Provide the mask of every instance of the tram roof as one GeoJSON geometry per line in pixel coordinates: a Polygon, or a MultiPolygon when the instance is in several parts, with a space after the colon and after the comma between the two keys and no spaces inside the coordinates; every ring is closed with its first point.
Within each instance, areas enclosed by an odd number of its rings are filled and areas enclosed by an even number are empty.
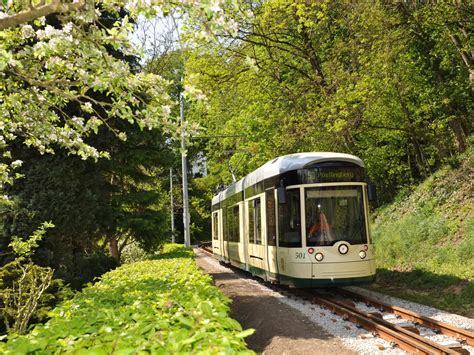
{"type": "Polygon", "coordinates": [[[213,205],[217,203],[221,200],[243,190],[248,187],[266,179],[289,171],[301,169],[314,164],[329,161],[343,161],[353,163],[362,167],[364,167],[363,161],[359,158],[353,155],[340,153],[328,152],[308,152],[304,153],[298,153],[282,156],[269,161],[246,176],[242,179],[230,185],[227,189],[222,191],[211,200],[213,205]]]}

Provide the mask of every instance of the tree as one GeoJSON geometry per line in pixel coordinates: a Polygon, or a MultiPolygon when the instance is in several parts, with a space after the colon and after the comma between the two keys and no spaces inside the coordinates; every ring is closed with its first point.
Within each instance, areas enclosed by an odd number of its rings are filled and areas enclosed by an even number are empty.
{"type": "MultiPolygon", "coordinates": [[[[253,153],[241,166],[240,177],[272,157],[286,153],[313,150],[335,150],[359,155],[366,162],[371,178],[380,185],[382,201],[390,200],[397,191],[393,188],[413,183],[425,177],[444,162],[466,146],[466,137],[471,133],[473,105],[469,67],[466,63],[469,33],[472,29],[472,5],[457,2],[430,4],[418,3],[376,4],[360,2],[328,1],[309,2],[273,0],[240,4],[239,30],[237,36],[224,32],[219,43],[198,47],[188,64],[189,78],[202,88],[208,99],[207,103],[195,106],[196,119],[209,129],[209,134],[226,135],[245,134],[246,140],[227,138],[210,141],[210,152],[235,151],[230,163],[238,165],[244,151],[253,153]],[[462,38],[462,45],[457,47],[453,36],[462,38]]],[[[221,158],[210,153],[215,164],[221,158]]],[[[228,182],[230,175],[222,174],[228,182]]]]}
{"type": "MultiPolygon", "coordinates": [[[[132,18],[141,14],[147,16],[162,16],[174,11],[179,13],[184,21],[196,23],[197,34],[204,36],[229,23],[222,8],[224,1],[182,1],[178,7],[174,2],[163,0],[129,2],[120,0],[84,1],[35,0],[30,1],[10,1],[5,4],[0,22],[1,37],[0,88],[0,106],[2,139],[0,140],[5,157],[9,157],[7,143],[16,140],[36,148],[42,153],[53,153],[53,146],[61,147],[83,158],[109,156],[107,150],[101,151],[87,143],[85,138],[97,132],[100,126],[108,126],[108,116],[104,116],[103,112],[122,120],[136,123],[143,129],[163,126],[169,119],[171,101],[166,92],[166,81],[156,75],[134,72],[128,64],[114,58],[110,52],[110,48],[134,55],[136,51],[128,40],[134,28],[129,16],[117,17],[111,26],[104,26],[101,17],[102,12],[117,14],[126,7],[132,18]],[[73,102],[81,108],[79,115],[72,116],[65,112],[65,106],[73,102]],[[91,93],[99,93],[104,97],[113,97],[113,100],[96,100],[91,93]],[[48,24],[44,16],[57,18],[56,25],[48,24]]],[[[1,164],[1,182],[11,181],[11,169],[22,162],[7,161],[1,164]]],[[[119,137],[125,140],[125,132],[112,130],[119,137]]]]}

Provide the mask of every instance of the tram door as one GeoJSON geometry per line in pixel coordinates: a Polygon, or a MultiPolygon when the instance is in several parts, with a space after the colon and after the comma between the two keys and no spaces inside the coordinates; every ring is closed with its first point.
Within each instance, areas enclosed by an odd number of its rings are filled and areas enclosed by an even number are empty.
{"type": "Polygon", "coordinates": [[[218,211],[214,211],[212,214],[212,246],[213,252],[215,255],[219,255],[219,259],[221,259],[223,255],[223,251],[222,247],[223,247],[222,223],[221,213],[219,209],[218,211]]]}
{"type": "Polygon", "coordinates": [[[264,233],[263,223],[265,214],[264,211],[264,193],[246,201],[247,225],[246,228],[248,240],[248,254],[251,273],[264,277],[266,276],[266,239],[264,233]]]}
{"type": "Polygon", "coordinates": [[[277,257],[277,227],[276,220],[277,222],[276,213],[276,190],[272,188],[265,192],[265,211],[266,225],[267,247],[267,279],[276,279],[278,274],[277,257]]]}

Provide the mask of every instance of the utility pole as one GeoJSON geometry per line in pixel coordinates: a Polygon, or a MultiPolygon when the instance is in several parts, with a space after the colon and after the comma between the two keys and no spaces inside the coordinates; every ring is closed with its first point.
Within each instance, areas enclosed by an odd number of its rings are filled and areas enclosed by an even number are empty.
{"type": "MultiPolygon", "coordinates": [[[[181,131],[181,145],[182,167],[182,178],[183,200],[183,215],[184,237],[184,243],[185,247],[190,247],[190,218],[189,209],[188,192],[187,169],[187,156],[185,142],[185,130],[184,107],[184,96],[182,91],[180,94],[180,109],[181,131]]],[[[177,33],[177,37],[180,49],[180,54],[183,67],[185,67],[185,58],[183,55],[183,48],[180,37],[179,28],[177,24],[174,16],[171,16],[173,23],[177,33]]],[[[181,82],[184,88],[184,81],[181,77],[181,82]]]]}
{"type": "Polygon", "coordinates": [[[172,243],[175,243],[174,223],[174,207],[173,188],[173,179],[172,168],[170,168],[170,206],[171,214],[170,212],[171,220],[171,227],[172,243]]]}
{"type": "Polygon", "coordinates": [[[185,247],[190,247],[190,220],[189,209],[188,192],[187,169],[187,156],[185,142],[185,131],[184,108],[184,97],[182,92],[180,95],[180,107],[181,129],[181,145],[182,167],[182,174],[183,196],[183,215],[184,237],[184,243],[185,247]]]}

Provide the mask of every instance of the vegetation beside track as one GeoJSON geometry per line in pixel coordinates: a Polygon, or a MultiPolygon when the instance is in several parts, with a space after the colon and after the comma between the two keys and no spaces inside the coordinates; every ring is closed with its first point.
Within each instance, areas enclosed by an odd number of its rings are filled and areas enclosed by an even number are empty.
{"type": "Polygon", "coordinates": [[[373,232],[377,253],[378,276],[377,283],[370,288],[383,292],[468,316],[474,317],[474,199],[473,186],[474,164],[474,150],[471,145],[470,149],[459,158],[459,162],[455,168],[448,166],[440,170],[414,189],[411,193],[402,195],[393,203],[377,210],[373,226],[373,232]]]}
{"type": "Polygon", "coordinates": [[[165,246],[164,251],[154,259],[125,265],[103,275],[100,281],[85,288],[72,299],[59,304],[51,313],[51,319],[45,324],[36,325],[29,333],[23,336],[10,335],[7,343],[0,343],[0,353],[62,352],[79,354],[83,353],[106,354],[112,353],[121,354],[148,352],[157,353],[250,353],[243,339],[254,332],[250,329],[243,331],[239,323],[228,316],[230,300],[223,295],[212,283],[211,277],[201,272],[194,261],[192,250],[174,244],[165,246]]]}

